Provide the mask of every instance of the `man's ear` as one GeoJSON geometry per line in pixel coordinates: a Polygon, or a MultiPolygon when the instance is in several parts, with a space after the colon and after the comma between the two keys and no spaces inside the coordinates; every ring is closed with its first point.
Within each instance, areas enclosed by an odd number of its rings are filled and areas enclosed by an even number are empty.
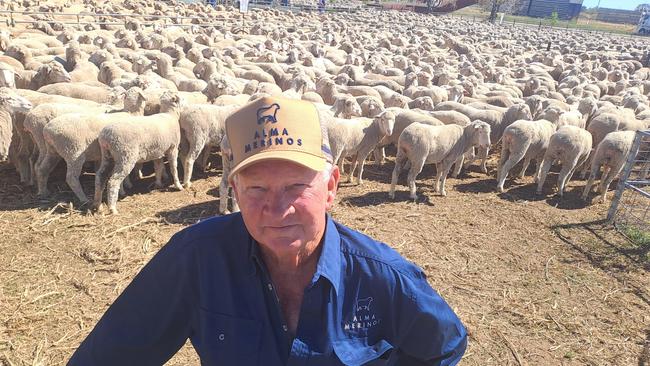
{"type": "Polygon", "coordinates": [[[328,183],[327,206],[328,210],[332,208],[335,200],[339,181],[340,177],[340,173],[337,165],[333,165],[332,171],[328,183]]]}

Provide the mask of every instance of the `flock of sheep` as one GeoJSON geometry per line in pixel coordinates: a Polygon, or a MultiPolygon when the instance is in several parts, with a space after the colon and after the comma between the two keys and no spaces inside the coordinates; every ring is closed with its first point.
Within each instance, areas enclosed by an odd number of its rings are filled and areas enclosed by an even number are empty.
{"type": "MultiPolygon", "coordinates": [[[[85,162],[95,162],[94,207],[100,208],[105,190],[109,209],[115,213],[118,194],[131,186],[131,179],[141,178],[142,163],[154,162],[157,187],[167,178],[166,160],[176,189],[189,188],[195,161],[205,170],[211,149],[220,148],[224,157],[229,149],[224,124],[225,118],[244,103],[267,94],[312,101],[327,125],[333,155],[342,172],[346,157],[351,159],[350,175],[361,185],[364,161],[372,152],[376,163],[384,161],[384,147],[393,143],[397,149],[389,196],[393,198],[400,171],[407,168],[410,197],[416,199],[415,181],[424,164],[436,164],[436,191],[445,196],[445,180],[453,165],[453,177],[477,159],[484,174],[491,145],[501,144],[496,187],[501,192],[511,169],[523,160],[519,177],[524,176],[531,161],[535,160],[537,189],[540,194],[549,169],[557,162],[562,165],[558,180],[559,195],[577,170],[588,180],[582,197],[586,199],[601,167],[605,166],[599,190],[603,201],[610,182],[620,173],[636,131],[649,128],[650,69],[640,63],[649,47],[640,39],[528,28],[513,28],[405,12],[366,10],[353,13],[295,13],[269,9],[249,12],[244,29],[239,26],[241,15],[232,9],[194,3],[127,0],[106,3],[89,0],[74,5],[96,15],[97,22],[66,24],[46,12],[59,12],[74,4],[50,5],[25,1],[0,2],[0,8],[16,11],[39,11],[47,14],[24,15],[35,22],[28,27],[3,29],[0,36],[0,158],[13,164],[23,184],[35,186],[40,196],[48,195],[48,176],[62,158],[67,166],[66,182],[83,205],[90,202],[79,181],[85,162]],[[190,24],[172,26],[181,16],[191,19],[190,24]],[[177,167],[180,158],[182,175],[177,167]]],[[[222,198],[228,195],[228,182],[223,178],[219,189],[222,198]]],[[[226,199],[221,199],[220,213],[229,212],[226,199]]],[[[225,178],[229,168],[227,159],[222,159],[225,178]]]]}

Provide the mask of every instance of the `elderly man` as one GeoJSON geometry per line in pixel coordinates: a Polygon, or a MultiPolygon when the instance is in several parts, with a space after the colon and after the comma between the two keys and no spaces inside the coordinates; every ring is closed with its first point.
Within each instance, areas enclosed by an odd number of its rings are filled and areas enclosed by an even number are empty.
{"type": "Polygon", "coordinates": [[[111,306],[70,360],[70,365],[160,365],[167,361],[189,338],[204,365],[455,365],[466,349],[466,333],[459,319],[444,301],[428,284],[423,272],[387,246],[335,222],[326,212],[334,204],[339,176],[338,168],[333,166],[325,128],[321,123],[317,109],[309,102],[276,98],[261,98],[243,107],[228,118],[226,124],[233,169],[229,179],[242,212],[205,220],[176,234],[144,268],[111,306]]]}

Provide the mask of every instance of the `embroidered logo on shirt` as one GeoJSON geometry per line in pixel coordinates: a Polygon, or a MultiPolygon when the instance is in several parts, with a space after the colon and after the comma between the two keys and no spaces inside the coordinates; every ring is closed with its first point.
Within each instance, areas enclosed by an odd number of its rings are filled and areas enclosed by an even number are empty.
{"type": "Polygon", "coordinates": [[[381,321],[372,310],[373,297],[367,297],[365,298],[360,298],[356,301],[351,318],[343,323],[344,330],[352,331],[355,330],[367,330],[375,326],[379,325],[381,321]]]}

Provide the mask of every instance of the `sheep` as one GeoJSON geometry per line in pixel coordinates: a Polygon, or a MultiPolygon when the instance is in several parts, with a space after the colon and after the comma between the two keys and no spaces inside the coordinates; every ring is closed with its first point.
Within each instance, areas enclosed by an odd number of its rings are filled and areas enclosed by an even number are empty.
{"type": "MultiPolygon", "coordinates": [[[[238,106],[234,105],[228,106],[193,105],[183,108],[180,114],[179,121],[183,137],[189,142],[189,151],[184,158],[183,164],[184,174],[183,185],[187,188],[191,188],[191,180],[194,163],[202,151],[206,149],[206,156],[212,146],[219,146],[225,134],[225,120],[238,106]]],[[[223,154],[222,155],[222,160],[227,160],[223,154]]]]}
{"type": "Polygon", "coordinates": [[[104,188],[107,188],[107,204],[111,213],[117,214],[116,204],[118,191],[121,183],[138,162],[155,160],[156,176],[156,184],[160,185],[160,179],[163,168],[162,157],[166,157],[169,163],[175,187],[179,190],[183,188],[178,178],[177,161],[181,134],[179,125],[180,99],[175,92],[165,92],[161,97],[161,113],[152,116],[132,117],[125,121],[109,124],[101,130],[98,139],[101,151],[101,163],[96,173],[94,207],[100,210],[104,188]],[[114,167],[109,177],[108,170],[110,165],[114,167]]]}
{"type": "Polygon", "coordinates": [[[25,98],[17,94],[10,89],[3,86],[0,90],[0,161],[5,161],[9,156],[9,149],[12,139],[13,131],[12,120],[12,114],[17,113],[26,113],[33,108],[32,103],[25,98]]]}
{"type": "Polygon", "coordinates": [[[70,82],[71,78],[69,74],[60,63],[55,61],[41,65],[35,73],[26,70],[22,72],[17,72],[16,84],[16,88],[21,89],[37,90],[43,86],[55,83],[70,82]]]}
{"type": "Polygon", "coordinates": [[[66,176],[66,181],[83,206],[89,202],[82,188],[79,179],[83,165],[87,161],[100,161],[101,153],[97,139],[102,128],[112,122],[127,119],[132,116],[142,116],[144,112],[145,97],[139,88],[131,88],[125,94],[123,110],[112,113],[77,113],[65,114],[52,120],[43,130],[43,138],[46,144],[46,153],[36,172],[36,177],[39,196],[47,196],[47,180],[50,173],[60,158],[64,159],[67,167],[66,176]]]}
{"type": "Polygon", "coordinates": [[[604,166],[604,170],[598,190],[600,194],[598,201],[603,204],[606,200],[606,194],[610,184],[613,180],[622,170],[625,164],[633,143],[636,133],[635,131],[618,131],[607,134],[605,137],[598,145],[591,159],[591,172],[581,197],[585,201],[590,191],[597,174],[600,170],[600,166],[604,166]]]}
{"type": "Polygon", "coordinates": [[[518,162],[524,159],[524,163],[518,178],[523,177],[529,165],[531,160],[535,160],[537,168],[535,178],[539,177],[539,171],[541,167],[541,163],[549,143],[551,135],[556,131],[556,125],[549,121],[545,120],[530,121],[524,120],[517,120],[505,129],[502,138],[502,148],[497,170],[497,189],[500,193],[504,191],[503,186],[509,172],[518,162]]]}
{"type": "Polygon", "coordinates": [[[359,167],[357,175],[357,184],[363,184],[362,177],[365,160],[369,154],[380,142],[384,138],[392,134],[395,123],[395,115],[390,111],[385,111],[374,117],[373,121],[368,128],[364,131],[364,135],[358,146],[356,146],[356,156],[353,162],[350,170],[349,181],[351,181],[357,164],[359,167]]]}
{"type": "Polygon", "coordinates": [[[571,125],[579,127],[584,129],[586,126],[586,118],[583,118],[582,113],[576,110],[567,111],[563,111],[556,107],[548,107],[539,114],[538,119],[548,120],[554,123],[558,128],[567,125],[571,125]]]}
{"type": "Polygon", "coordinates": [[[103,87],[71,82],[72,83],[57,83],[44,86],[38,89],[38,92],[60,95],[79,99],[83,99],[100,103],[114,104],[121,97],[124,92],[124,89],[120,87],[114,88],[103,87]]]}
{"type": "Polygon", "coordinates": [[[419,123],[414,123],[405,128],[399,138],[395,165],[392,175],[389,197],[394,200],[395,188],[401,169],[407,161],[411,164],[407,180],[409,186],[411,199],[417,200],[415,180],[425,164],[436,164],[437,173],[435,187],[435,192],[440,192],[441,196],[446,196],[445,184],[447,175],[452,165],[455,165],[454,178],[460,171],[465,153],[475,146],[486,147],[490,145],[490,124],[477,120],[464,127],[456,125],[432,126],[419,123]]]}
{"type": "Polygon", "coordinates": [[[551,137],[545,154],[542,162],[542,166],[538,178],[538,183],[536,193],[540,195],[548,172],[552,164],[559,160],[562,164],[562,168],[558,177],[558,187],[560,197],[563,197],[565,187],[568,183],[576,169],[587,160],[591,152],[592,146],[592,136],[588,131],[575,126],[567,125],[559,128],[551,137]]]}

